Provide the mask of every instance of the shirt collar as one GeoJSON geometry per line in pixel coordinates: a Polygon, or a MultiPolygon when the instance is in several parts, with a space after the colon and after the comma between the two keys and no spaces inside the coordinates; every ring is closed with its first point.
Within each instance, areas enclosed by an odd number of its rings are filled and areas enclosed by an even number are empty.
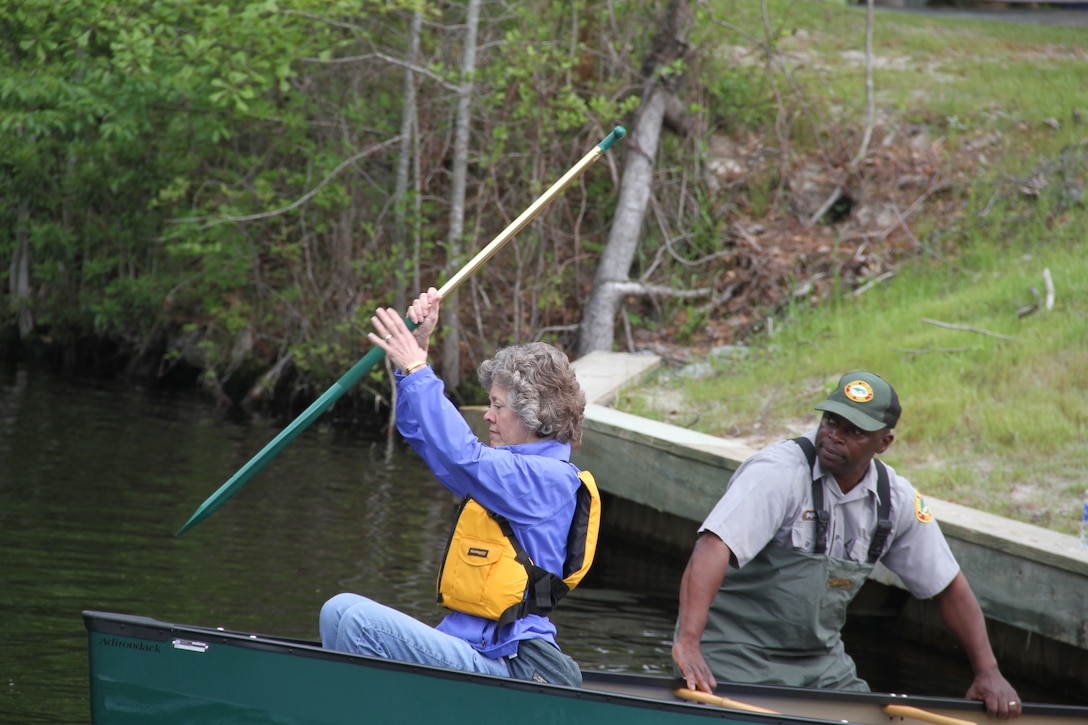
{"type": "Polygon", "coordinates": [[[829,487],[840,500],[852,500],[864,497],[870,493],[874,498],[878,496],[877,489],[877,479],[874,460],[870,461],[867,471],[861,481],[849,493],[843,493],[832,475],[823,471],[820,463],[817,458],[813,475],[820,478],[827,477],[831,485],[829,487]]]}
{"type": "Polygon", "coordinates": [[[515,453],[536,455],[565,460],[569,460],[571,455],[571,447],[569,443],[561,443],[554,439],[545,439],[528,443],[503,446],[499,446],[498,449],[510,451],[515,453]]]}

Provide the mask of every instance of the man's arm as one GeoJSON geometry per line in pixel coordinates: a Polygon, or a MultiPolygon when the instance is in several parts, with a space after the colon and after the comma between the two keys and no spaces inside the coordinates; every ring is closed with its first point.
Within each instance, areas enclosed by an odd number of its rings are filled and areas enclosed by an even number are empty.
{"type": "Polygon", "coordinates": [[[1000,672],[989,641],[982,611],[964,575],[961,571],[945,589],[934,597],[942,620],[966,651],[975,676],[965,698],[984,701],[989,716],[1004,719],[1018,717],[1021,711],[1021,703],[1016,691],[1000,672]]]}
{"type": "Polygon", "coordinates": [[[688,688],[712,692],[716,682],[701,652],[701,638],[705,627],[709,609],[727,571],[731,555],[729,547],[716,535],[705,531],[696,541],[681,581],[677,638],[672,649],[673,658],[686,682],[688,688]]]}

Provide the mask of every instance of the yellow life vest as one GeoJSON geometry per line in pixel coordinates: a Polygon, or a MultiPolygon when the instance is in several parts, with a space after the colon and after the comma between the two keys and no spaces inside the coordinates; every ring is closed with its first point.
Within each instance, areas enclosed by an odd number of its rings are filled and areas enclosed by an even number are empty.
{"type": "Polygon", "coordinates": [[[463,500],[445,552],[436,583],[437,603],[447,608],[497,621],[501,626],[531,613],[545,614],[554,609],[560,599],[578,585],[592,564],[597,544],[601,514],[600,495],[592,475],[587,471],[581,471],[575,511],[567,541],[567,555],[562,576],[536,566],[518,541],[507,519],[484,509],[479,503],[467,496],[463,500]]]}

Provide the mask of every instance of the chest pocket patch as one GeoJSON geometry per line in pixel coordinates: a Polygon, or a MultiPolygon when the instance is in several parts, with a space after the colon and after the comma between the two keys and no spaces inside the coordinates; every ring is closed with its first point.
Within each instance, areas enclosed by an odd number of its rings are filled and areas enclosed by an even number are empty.
{"type": "Polygon", "coordinates": [[[790,538],[792,549],[806,553],[813,553],[815,545],[815,517],[813,512],[805,512],[803,516],[799,519],[794,521],[790,533],[790,538]]]}

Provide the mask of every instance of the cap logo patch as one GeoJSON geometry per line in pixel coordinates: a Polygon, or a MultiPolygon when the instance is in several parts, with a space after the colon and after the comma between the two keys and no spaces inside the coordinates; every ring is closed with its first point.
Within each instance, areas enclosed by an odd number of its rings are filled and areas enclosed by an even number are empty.
{"type": "Polygon", "coordinates": [[[871,401],[874,396],[873,390],[869,384],[862,380],[857,380],[844,385],[844,394],[850,400],[857,403],[863,403],[871,401]]]}

